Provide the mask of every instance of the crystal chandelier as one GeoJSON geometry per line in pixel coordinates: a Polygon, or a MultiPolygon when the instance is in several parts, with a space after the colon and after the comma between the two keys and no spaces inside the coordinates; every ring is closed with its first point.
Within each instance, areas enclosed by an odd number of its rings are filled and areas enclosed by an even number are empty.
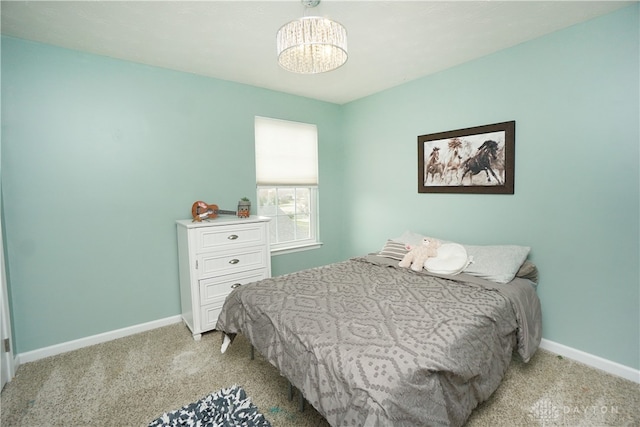
{"type": "MultiPolygon", "coordinates": [[[[303,16],[302,18],[290,22],[282,26],[277,33],[277,41],[278,63],[285,69],[292,72],[304,74],[313,74],[327,72],[337,69],[347,61],[347,37],[346,30],[341,24],[326,18],[315,16],[303,16]]],[[[308,8],[316,7],[321,0],[302,0],[303,5],[308,8]]]]}

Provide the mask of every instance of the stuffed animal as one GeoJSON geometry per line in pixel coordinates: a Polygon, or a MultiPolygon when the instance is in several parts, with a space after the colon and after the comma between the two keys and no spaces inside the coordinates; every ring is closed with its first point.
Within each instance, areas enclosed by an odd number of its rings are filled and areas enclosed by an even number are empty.
{"type": "Polygon", "coordinates": [[[398,264],[401,267],[406,268],[410,268],[415,271],[420,272],[423,268],[426,260],[431,257],[437,257],[438,249],[441,243],[437,239],[423,238],[421,245],[413,246],[408,244],[406,247],[409,251],[398,264]]]}

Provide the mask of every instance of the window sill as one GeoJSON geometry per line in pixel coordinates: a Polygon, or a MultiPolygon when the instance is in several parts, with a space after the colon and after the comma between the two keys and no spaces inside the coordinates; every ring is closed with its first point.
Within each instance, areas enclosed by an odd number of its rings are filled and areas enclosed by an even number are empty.
{"type": "Polygon", "coordinates": [[[281,255],[310,250],[317,249],[323,245],[322,242],[313,243],[302,245],[283,247],[275,249],[271,249],[270,254],[273,256],[277,255],[281,255]]]}

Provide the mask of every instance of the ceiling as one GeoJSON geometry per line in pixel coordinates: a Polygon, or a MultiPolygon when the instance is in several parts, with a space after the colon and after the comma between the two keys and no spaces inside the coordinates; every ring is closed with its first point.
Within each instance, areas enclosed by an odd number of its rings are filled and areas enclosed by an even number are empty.
{"type": "Polygon", "coordinates": [[[318,7],[306,12],[300,0],[268,1],[3,1],[1,5],[1,28],[2,34],[150,65],[252,85],[339,104],[343,104],[521,43],[616,10],[635,2],[597,1],[356,1],[323,0],[318,7]],[[275,36],[280,26],[305,14],[326,15],[347,27],[349,59],[344,66],[335,71],[316,75],[297,75],[279,68],[276,57],[275,36]]]}

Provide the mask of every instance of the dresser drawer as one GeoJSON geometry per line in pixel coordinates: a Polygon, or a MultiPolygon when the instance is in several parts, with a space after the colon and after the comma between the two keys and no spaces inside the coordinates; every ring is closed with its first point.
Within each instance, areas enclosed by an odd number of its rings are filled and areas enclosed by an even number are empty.
{"type": "Polygon", "coordinates": [[[213,250],[226,250],[240,247],[266,245],[266,229],[263,223],[253,223],[249,224],[235,225],[201,228],[196,230],[196,252],[201,253],[213,250]]]}
{"type": "Polygon", "coordinates": [[[224,300],[223,297],[222,302],[208,305],[201,307],[200,317],[201,323],[201,327],[203,331],[215,329],[217,322],[218,317],[221,311],[224,300]]]}
{"type": "Polygon", "coordinates": [[[216,277],[199,281],[200,289],[200,299],[202,306],[219,302],[221,297],[223,302],[227,295],[236,287],[267,278],[268,276],[266,269],[247,272],[216,277]]]}
{"type": "Polygon", "coordinates": [[[235,251],[207,253],[198,256],[198,272],[200,278],[209,277],[214,275],[216,276],[255,269],[266,268],[268,264],[267,247],[258,247],[235,251]]]}

